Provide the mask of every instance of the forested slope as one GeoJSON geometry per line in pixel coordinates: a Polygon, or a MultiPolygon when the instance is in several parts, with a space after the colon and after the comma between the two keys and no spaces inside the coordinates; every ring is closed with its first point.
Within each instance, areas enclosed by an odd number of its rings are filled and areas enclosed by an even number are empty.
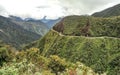
{"type": "Polygon", "coordinates": [[[104,18],[97,18],[85,16],[71,16],[64,18],[62,21],[54,26],[53,29],[42,38],[38,41],[35,42],[30,45],[26,46],[26,48],[28,48],[32,46],[35,47],[39,48],[42,55],[48,57],[51,55],[57,55],[61,57],[66,58],[68,61],[75,62],[79,61],[90,67],[97,73],[107,73],[107,75],[119,75],[120,69],[120,63],[119,65],[120,59],[120,33],[119,35],[120,29],[120,23],[119,21],[120,17],[104,18]],[[87,26],[89,26],[87,30],[87,32],[81,31],[87,28],[87,26]]]}

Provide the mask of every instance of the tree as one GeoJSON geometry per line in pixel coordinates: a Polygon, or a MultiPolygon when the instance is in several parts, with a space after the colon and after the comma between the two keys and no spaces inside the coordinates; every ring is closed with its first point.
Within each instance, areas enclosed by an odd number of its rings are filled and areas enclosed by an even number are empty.
{"type": "Polygon", "coordinates": [[[65,60],[63,59],[62,59],[56,55],[51,55],[50,57],[50,61],[48,65],[48,66],[52,71],[54,73],[57,75],[58,75],[58,72],[62,72],[65,71],[67,65],[66,64],[65,60]]]}
{"type": "Polygon", "coordinates": [[[5,47],[1,47],[0,50],[0,66],[2,66],[4,62],[7,62],[7,60],[9,57],[9,55],[7,49],[5,47]]]}

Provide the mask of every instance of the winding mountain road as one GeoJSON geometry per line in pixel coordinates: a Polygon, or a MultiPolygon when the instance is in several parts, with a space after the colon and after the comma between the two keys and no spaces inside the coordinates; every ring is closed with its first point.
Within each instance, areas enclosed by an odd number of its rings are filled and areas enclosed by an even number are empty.
{"type": "Polygon", "coordinates": [[[57,33],[61,36],[65,36],[74,37],[83,37],[91,39],[102,38],[100,39],[107,38],[116,39],[120,39],[120,38],[116,37],[110,37],[106,36],[96,37],[91,37],[79,36],[75,36],[67,35],[63,35],[63,34],[56,31],[52,29],[51,28],[52,31],[57,33]]]}

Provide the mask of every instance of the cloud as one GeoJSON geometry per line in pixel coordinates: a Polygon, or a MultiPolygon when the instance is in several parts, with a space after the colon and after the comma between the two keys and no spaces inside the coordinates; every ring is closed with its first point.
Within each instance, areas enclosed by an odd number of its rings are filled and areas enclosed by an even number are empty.
{"type": "Polygon", "coordinates": [[[60,5],[64,8],[68,8],[68,11],[67,9],[66,13],[71,11],[71,15],[72,13],[75,14],[73,13],[82,14],[90,14],[96,11],[99,11],[114,5],[120,3],[120,1],[118,0],[68,0],[70,1],[66,0],[59,0],[61,4],[60,5]]]}
{"type": "Polygon", "coordinates": [[[5,10],[1,5],[0,8],[0,13],[3,13],[5,10]]]}
{"type": "Polygon", "coordinates": [[[114,5],[120,3],[120,0],[0,0],[0,5],[4,7],[6,9],[7,13],[7,14],[19,16],[24,18],[28,17],[37,18],[44,18],[42,17],[47,16],[47,18],[57,18],[62,16],[73,15],[77,15],[90,14],[94,12],[99,11],[114,5]]]}
{"type": "Polygon", "coordinates": [[[7,18],[8,14],[6,10],[5,9],[5,8],[0,5],[0,15],[6,16],[7,18]]]}
{"type": "Polygon", "coordinates": [[[35,8],[43,8],[41,9],[45,8],[49,8],[51,6],[38,6],[35,8]]]}

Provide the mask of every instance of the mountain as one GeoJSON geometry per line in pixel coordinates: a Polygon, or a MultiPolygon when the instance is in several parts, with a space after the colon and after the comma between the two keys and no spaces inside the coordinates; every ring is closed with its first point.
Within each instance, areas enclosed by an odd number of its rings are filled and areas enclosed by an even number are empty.
{"type": "Polygon", "coordinates": [[[46,19],[46,15],[43,19],[40,20],[47,25],[50,30],[55,24],[59,22],[62,18],[54,19],[46,19]]]}
{"type": "Polygon", "coordinates": [[[0,17],[0,40],[1,40],[7,44],[13,45],[12,46],[17,48],[21,48],[22,45],[27,44],[31,42],[36,40],[42,36],[37,34],[26,30],[19,25],[15,23],[12,22],[12,21],[5,17],[1,16],[0,17]]]}
{"type": "Polygon", "coordinates": [[[42,36],[46,34],[49,30],[49,29],[46,24],[40,21],[41,20],[36,20],[31,18],[27,18],[24,20],[23,20],[19,17],[14,16],[10,16],[9,18],[10,20],[18,25],[22,26],[23,28],[27,30],[35,33],[42,36]]]}
{"type": "Polygon", "coordinates": [[[99,12],[94,13],[93,15],[92,13],[92,16],[99,17],[105,17],[118,16],[120,15],[120,4],[114,6],[99,12]]]}
{"type": "Polygon", "coordinates": [[[119,61],[120,63],[120,33],[119,35],[120,29],[120,15],[119,17],[103,18],[99,18],[87,16],[69,16],[64,18],[58,23],[43,37],[39,40],[30,44],[31,45],[26,46],[26,48],[35,47],[39,48],[41,55],[48,57],[51,55],[57,55],[63,58],[66,58],[67,61],[70,61],[75,63],[79,61],[80,62],[84,63],[87,67],[88,66],[94,70],[94,72],[101,74],[105,73],[107,75],[119,75],[120,66],[119,61]]]}
{"type": "Polygon", "coordinates": [[[16,16],[10,15],[9,14],[9,18],[16,21],[25,21],[21,18],[16,16]]]}

